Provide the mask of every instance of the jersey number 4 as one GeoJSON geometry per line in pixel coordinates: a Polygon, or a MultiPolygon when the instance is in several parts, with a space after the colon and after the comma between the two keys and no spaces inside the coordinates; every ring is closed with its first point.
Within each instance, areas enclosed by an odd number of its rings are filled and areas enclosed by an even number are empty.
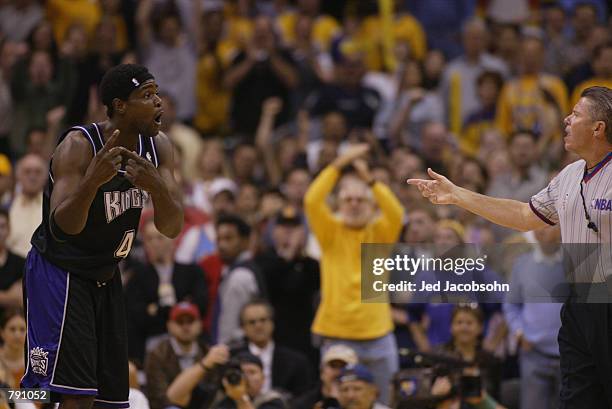
{"type": "Polygon", "coordinates": [[[135,230],[134,229],[125,231],[124,235],[119,245],[114,254],[115,257],[120,258],[126,258],[128,255],[132,247],[135,235],[135,230]]]}

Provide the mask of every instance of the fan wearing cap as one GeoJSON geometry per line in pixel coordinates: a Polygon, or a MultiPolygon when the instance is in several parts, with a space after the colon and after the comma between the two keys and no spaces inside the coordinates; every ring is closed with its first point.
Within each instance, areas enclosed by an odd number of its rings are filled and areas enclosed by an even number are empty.
{"type": "Polygon", "coordinates": [[[338,398],[338,388],[337,379],[344,367],[351,365],[357,364],[358,360],[357,355],[353,349],[343,344],[338,344],[329,348],[323,356],[321,361],[320,372],[320,384],[315,388],[303,394],[295,399],[292,403],[293,409],[313,409],[317,404],[325,408],[324,402],[328,402],[329,400],[338,398]]]}
{"type": "Polygon", "coordinates": [[[263,392],[264,377],[263,365],[259,357],[247,352],[239,353],[234,360],[241,372],[241,378],[238,384],[231,383],[228,377],[224,377],[222,382],[226,397],[212,408],[214,409],[287,409],[279,393],[273,390],[263,392]]]}
{"type": "Polygon", "coordinates": [[[93,404],[127,409],[129,390],[125,307],[118,263],[128,256],[137,232],[142,208],[149,199],[153,204],[155,226],[163,235],[174,238],[181,232],[183,221],[183,211],[180,191],[173,176],[173,152],[168,137],[160,131],[162,110],[155,80],[146,67],[133,64],[121,64],[107,71],[100,84],[100,96],[107,110],[108,121],[70,128],[61,135],[51,161],[47,186],[43,195],[42,222],[34,233],[24,275],[24,290],[28,311],[27,352],[30,364],[22,380],[22,387],[50,389],[52,401],[60,401],[60,408],[90,409],[93,404]]]}
{"type": "Polygon", "coordinates": [[[229,358],[229,350],[224,344],[211,347],[205,354],[203,350],[197,341],[202,329],[201,315],[197,306],[189,302],[182,302],[175,305],[170,311],[167,327],[170,337],[160,342],[154,349],[150,351],[145,362],[145,371],[147,379],[147,390],[150,401],[151,409],[162,409],[172,406],[178,406],[190,409],[199,409],[204,405],[207,398],[205,389],[201,383],[205,376],[214,366],[226,363],[229,358]]]}
{"type": "Polygon", "coordinates": [[[376,402],[378,391],[374,381],[374,377],[367,367],[361,364],[355,364],[344,367],[338,378],[339,387],[338,398],[341,409],[388,409],[388,407],[376,402]]]}

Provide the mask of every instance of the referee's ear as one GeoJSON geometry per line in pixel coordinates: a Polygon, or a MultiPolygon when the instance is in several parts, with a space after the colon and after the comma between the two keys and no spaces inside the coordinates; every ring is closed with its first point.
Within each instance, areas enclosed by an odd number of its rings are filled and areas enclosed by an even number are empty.
{"type": "Polygon", "coordinates": [[[596,120],[598,121],[595,121],[593,132],[596,139],[600,139],[602,142],[606,142],[610,144],[612,144],[612,140],[608,137],[607,133],[606,124],[605,122],[601,120],[596,120]]]}

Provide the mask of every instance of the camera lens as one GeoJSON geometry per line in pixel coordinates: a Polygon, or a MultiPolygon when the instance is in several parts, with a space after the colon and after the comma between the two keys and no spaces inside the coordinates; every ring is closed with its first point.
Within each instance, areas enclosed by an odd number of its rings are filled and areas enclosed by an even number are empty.
{"type": "Polygon", "coordinates": [[[235,369],[231,369],[226,372],[226,374],[225,378],[226,378],[228,383],[232,385],[236,385],[240,384],[242,377],[242,375],[240,371],[235,369]]]}

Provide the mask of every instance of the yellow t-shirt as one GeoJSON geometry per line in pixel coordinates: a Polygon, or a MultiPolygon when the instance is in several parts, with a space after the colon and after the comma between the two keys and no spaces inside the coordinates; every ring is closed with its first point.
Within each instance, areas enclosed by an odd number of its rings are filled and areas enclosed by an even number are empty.
{"type": "Polygon", "coordinates": [[[101,10],[97,1],[85,0],[48,0],[46,9],[47,17],[52,25],[56,43],[61,44],[68,29],[73,23],[79,22],[83,24],[88,34],[91,39],[97,25],[100,20],[101,14],[101,10]]]}
{"type": "Polygon", "coordinates": [[[367,340],[384,336],[393,329],[390,307],[388,303],[362,303],[361,298],[361,268],[360,263],[361,243],[393,243],[397,241],[402,226],[403,208],[389,188],[380,183],[374,184],[372,191],[382,214],[363,229],[352,229],[345,226],[332,212],[325,202],[327,196],[333,189],[339,177],[339,171],[330,165],[314,180],[304,198],[306,216],[309,224],[321,247],[321,301],[312,328],[313,333],[328,337],[358,340],[367,340]]]}
{"type": "Polygon", "coordinates": [[[602,86],[612,88],[612,78],[608,79],[604,78],[592,78],[582,82],[575,87],[571,97],[570,110],[574,107],[580,98],[581,93],[586,89],[590,87],[597,86],[602,86]]]}
{"type": "MultiPolygon", "coordinates": [[[[327,51],[329,48],[334,36],[340,32],[340,26],[337,21],[333,17],[326,15],[320,15],[313,21],[312,38],[316,45],[323,51],[327,51]]],[[[282,14],[278,17],[276,23],[280,30],[281,37],[286,45],[292,45],[295,41],[295,28],[297,20],[297,13],[293,11],[289,11],[282,14]]]]}
{"type": "Polygon", "coordinates": [[[541,89],[547,90],[552,96],[559,107],[562,117],[566,115],[568,111],[568,94],[567,89],[562,80],[555,76],[547,74],[542,74],[539,76],[523,76],[517,79],[511,81],[504,86],[499,97],[495,121],[498,129],[507,137],[517,130],[526,129],[533,129],[538,120],[538,114],[546,103],[541,91],[541,89]]]}

